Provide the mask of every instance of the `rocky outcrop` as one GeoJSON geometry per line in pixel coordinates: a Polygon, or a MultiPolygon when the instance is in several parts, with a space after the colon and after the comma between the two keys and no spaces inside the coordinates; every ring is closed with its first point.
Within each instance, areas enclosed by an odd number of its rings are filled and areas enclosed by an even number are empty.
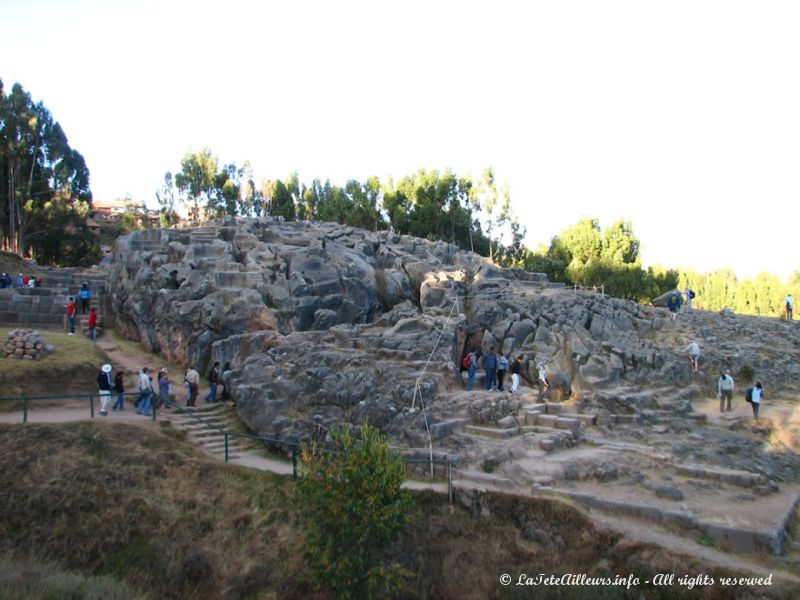
{"type": "MultiPolygon", "coordinates": [[[[280,223],[265,219],[230,220],[211,223],[200,230],[153,230],[136,232],[118,241],[108,285],[114,293],[118,329],[171,359],[205,369],[211,360],[230,363],[229,386],[243,420],[258,434],[302,440],[341,422],[373,424],[411,445],[420,442],[427,423],[417,410],[423,401],[434,415],[445,416],[446,397],[452,390],[463,391],[459,365],[465,348],[499,348],[510,358],[522,354],[525,358],[523,378],[534,382],[537,362],[544,361],[549,380],[567,397],[625,384],[631,386],[655,381],[680,386],[693,379],[683,348],[690,339],[699,338],[705,369],[694,381],[712,387],[722,366],[797,382],[797,349],[766,344],[735,348],[727,342],[752,326],[748,318],[697,312],[682,314],[676,322],[670,321],[666,310],[551,284],[543,275],[496,267],[486,259],[442,242],[431,242],[387,232],[370,232],[329,223],[280,223]]],[[[775,321],[776,328],[793,325],[775,321]]]]}

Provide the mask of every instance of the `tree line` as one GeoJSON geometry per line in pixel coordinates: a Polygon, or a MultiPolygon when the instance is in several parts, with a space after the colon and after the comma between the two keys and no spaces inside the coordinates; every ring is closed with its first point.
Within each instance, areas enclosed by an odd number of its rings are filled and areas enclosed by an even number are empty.
{"type": "MultiPolygon", "coordinates": [[[[185,154],[176,173],[167,172],[156,194],[162,227],[178,223],[177,207],[187,204],[191,219],[269,215],[289,220],[323,220],[371,230],[390,230],[431,240],[442,240],[490,258],[499,265],[546,273],[551,281],[600,288],[610,295],[646,303],[670,289],[691,287],[697,294],[695,306],[715,311],[727,306],[738,313],[771,316],[782,315],[785,293],[800,294],[800,269],[785,283],[767,272],[741,282],[727,268],[705,274],[662,267],[641,267],[640,245],[630,221],[620,220],[603,229],[597,219],[583,219],[554,236],[549,245],[530,250],[522,244],[526,229],[512,213],[509,185],[498,182],[491,166],[476,177],[423,169],[400,179],[370,177],[365,181],[349,180],[342,186],[318,179],[302,183],[296,171],[284,179],[265,179],[256,184],[250,164],[220,163],[209,148],[185,154]]],[[[36,259],[40,264],[69,265],[91,264],[98,259],[98,242],[86,225],[92,209],[89,170],[80,152],[70,147],[66,134],[41,101],[36,103],[20,84],[14,84],[7,94],[0,79],[0,243],[5,250],[36,259]]],[[[128,226],[136,225],[135,215],[126,214],[128,226]]]]}
{"type": "Polygon", "coordinates": [[[176,209],[177,203],[186,204],[191,221],[228,216],[255,216],[268,215],[289,220],[313,220],[330,221],[370,230],[393,230],[399,233],[435,240],[442,240],[489,257],[512,261],[519,258],[524,230],[510,211],[510,192],[507,184],[498,184],[492,167],[487,167],[478,178],[457,175],[449,170],[442,171],[422,169],[397,181],[390,178],[385,181],[373,176],[362,182],[351,178],[343,187],[316,178],[309,183],[301,182],[296,171],[284,179],[264,179],[256,186],[249,162],[240,167],[233,163],[221,165],[209,148],[201,151],[188,153],[182,158],[180,172],[166,172],[163,183],[156,193],[164,226],[178,221],[176,209]]]}

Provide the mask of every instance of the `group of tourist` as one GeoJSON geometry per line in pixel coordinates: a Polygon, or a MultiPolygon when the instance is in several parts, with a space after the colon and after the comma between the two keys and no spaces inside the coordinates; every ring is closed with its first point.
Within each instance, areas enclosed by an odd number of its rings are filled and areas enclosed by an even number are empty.
{"type": "MultiPolygon", "coordinates": [[[[519,392],[520,378],[525,360],[522,354],[518,355],[510,364],[502,350],[496,350],[493,345],[484,355],[478,350],[471,350],[464,355],[461,363],[462,371],[467,371],[467,391],[473,391],[479,360],[485,372],[485,390],[490,391],[505,391],[503,386],[506,373],[511,373],[511,385],[508,391],[517,396],[519,392]]],[[[540,397],[550,388],[543,360],[537,366],[538,384],[540,397]]]]}
{"type": "Polygon", "coordinates": [[[674,321],[677,315],[684,303],[684,294],[686,298],[685,303],[687,312],[692,310],[692,301],[696,295],[694,291],[688,287],[682,292],[675,290],[671,292],[667,299],[667,307],[671,314],[671,319],[674,321]]]}
{"type": "MultiPolygon", "coordinates": [[[[137,375],[137,387],[138,395],[134,403],[136,413],[152,417],[152,411],[162,408],[168,408],[174,397],[174,392],[169,380],[168,368],[164,367],[158,372],[155,384],[147,366],[143,367],[137,375]]],[[[114,369],[110,364],[103,364],[97,378],[101,405],[100,416],[108,416],[107,406],[113,393],[118,395],[116,400],[111,411],[124,410],[124,402],[125,388],[123,371],[117,371],[112,383],[110,372],[114,369]]],[[[227,372],[231,370],[230,363],[226,362],[221,373],[217,360],[210,370],[208,378],[209,391],[204,400],[206,404],[226,400],[229,396],[226,384],[227,372]],[[218,386],[221,382],[222,386],[221,393],[218,398],[218,386]]],[[[198,371],[193,367],[189,367],[184,374],[184,384],[186,392],[186,406],[192,407],[196,406],[200,377],[198,371]]]]}
{"type": "MultiPolygon", "coordinates": [[[[720,402],[720,413],[731,412],[735,382],[729,370],[725,369],[719,373],[717,396],[720,402]]],[[[745,399],[751,405],[754,419],[758,419],[761,400],[763,396],[763,387],[761,381],[757,381],[754,386],[746,390],[745,399]]],[[[691,339],[683,350],[688,352],[688,357],[694,374],[699,373],[700,347],[696,339],[691,339]]],[[[676,291],[668,298],[667,307],[672,313],[672,319],[674,320],[682,302],[682,294],[676,291]]],[[[785,301],[785,318],[792,321],[793,303],[792,294],[787,294],[785,301]]],[[[691,310],[691,302],[695,295],[693,291],[688,288],[683,292],[686,296],[687,308],[691,310]]]]}
{"type": "MultiPolygon", "coordinates": [[[[719,374],[717,396],[720,402],[720,413],[732,411],[732,402],[735,385],[734,379],[731,375],[730,371],[726,369],[719,374]]],[[[761,400],[763,399],[763,387],[761,381],[757,381],[753,387],[747,389],[745,393],[746,402],[751,404],[754,419],[758,419],[761,400]]]]}
{"type": "Polygon", "coordinates": [[[32,275],[30,276],[19,273],[15,278],[4,272],[0,273],[0,288],[33,288],[37,286],[37,281],[36,277],[32,275]]]}
{"type": "MultiPolygon", "coordinates": [[[[82,315],[88,311],[87,326],[87,335],[94,343],[96,340],[96,335],[98,316],[94,307],[91,307],[91,300],[92,296],[87,283],[83,283],[78,293],[78,298],[80,301],[80,311],[82,315]]],[[[73,296],[69,296],[67,302],[65,310],[67,319],[68,335],[74,335],[75,331],[75,319],[78,311],[78,307],[73,296]]]]}

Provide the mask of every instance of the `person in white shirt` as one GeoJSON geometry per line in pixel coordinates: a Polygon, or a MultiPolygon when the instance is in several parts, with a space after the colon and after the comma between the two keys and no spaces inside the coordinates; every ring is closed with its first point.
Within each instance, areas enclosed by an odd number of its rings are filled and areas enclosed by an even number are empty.
{"type": "Polygon", "coordinates": [[[785,301],[785,312],[787,320],[793,320],[793,300],[791,294],[787,294],[785,301]]]}
{"type": "Polygon", "coordinates": [[[758,419],[759,408],[760,406],[760,402],[763,397],[763,390],[762,385],[759,380],[752,389],[752,397],[751,401],[752,405],[753,415],[755,419],[758,419]]]}

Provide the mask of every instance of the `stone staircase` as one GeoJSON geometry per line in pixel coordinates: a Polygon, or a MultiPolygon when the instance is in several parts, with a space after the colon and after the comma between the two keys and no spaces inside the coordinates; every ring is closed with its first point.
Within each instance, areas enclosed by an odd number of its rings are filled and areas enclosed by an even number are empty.
{"type": "MultiPolygon", "coordinates": [[[[240,422],[234,408],[226,403],[219,402],[195,407],[182,407],[182,410],[172,409],[163,411],[162,415],[177,429],[186,433],[192,442],[214,456],[224,458],[225,452],[225,437],[217,427],[228,431],[235,430],[234,426],[240,422]],[[202,417],[202,421],[193,416],[202,417]]],[[[244,453],[243,439],[236,436],[228,436],[228,460],[238,458],[244,453]]]]}
{"type": "Polygon", "coordinates": [[[217,238],[217,227],[213,226],[203,226],[194,228],[190,232],[190,244],[210,244],[217,238]]]}

